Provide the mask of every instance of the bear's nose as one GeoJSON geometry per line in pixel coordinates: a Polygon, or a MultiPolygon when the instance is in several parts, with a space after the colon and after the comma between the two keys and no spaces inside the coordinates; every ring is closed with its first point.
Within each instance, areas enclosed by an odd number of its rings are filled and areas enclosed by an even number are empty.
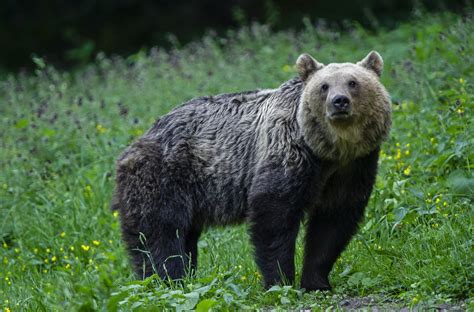
{"type": "Polygon", "coordinates": [[[337,111],[344,111],[348,110],[350,102],[350,99],[346,96],[342,95],[338,95],[333,98],[332,103],[334,107],[337,111]]]}

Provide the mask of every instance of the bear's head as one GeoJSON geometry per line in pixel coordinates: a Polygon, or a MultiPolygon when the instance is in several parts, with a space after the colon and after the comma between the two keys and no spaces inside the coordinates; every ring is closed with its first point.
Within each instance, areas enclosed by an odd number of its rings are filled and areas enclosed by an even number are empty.
{"type": "Polygon", "coordinates": [[[305,141],[315,154],[325,159],[347,161],[369,153],[380,145],[384,139],[388,136],[391,124],[391,103],[389,95],[379,80],[383,67],[383,60],[377,52],[372,51],[362,61],[355,63],[333,63],[326,65],[320,63],[308,54],[304,54],[299,57],[296,64],[299,75],[304,84],[297,119],[305,141]]]}

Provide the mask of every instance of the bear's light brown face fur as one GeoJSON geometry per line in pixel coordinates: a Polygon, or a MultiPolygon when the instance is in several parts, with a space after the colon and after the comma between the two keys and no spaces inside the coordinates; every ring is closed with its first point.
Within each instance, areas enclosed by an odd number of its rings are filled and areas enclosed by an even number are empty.
{"type": "Polygon", "coordinates": [[[391,122],[391,113],[390,98],[384,87],[379,80],[383,66],[383,60],[377,52],[371,52],[368,56],[358,63],[333,63],[325,66],[306,54],[301,55],[296,63],[301,78],[305,84],[298,113],[298,122],[303,132],[304,139],[317,155],[326,159],[348,161],[357,157],[367,154],[381,144],[389,133],[391,122]]]}

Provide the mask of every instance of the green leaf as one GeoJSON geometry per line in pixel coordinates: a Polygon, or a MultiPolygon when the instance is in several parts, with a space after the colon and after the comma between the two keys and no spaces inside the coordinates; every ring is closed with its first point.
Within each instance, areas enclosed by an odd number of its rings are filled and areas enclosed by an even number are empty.
{"type": "Polygon", "coordinates": [[[199,300],[199,293],[195,292],[189,292],[191,293],[184,294],[185,300],[184,302],[180,304],[176,307],[177,311],[180,310],[190,310],[194,308],[198,302],[199,300]]]}
{"type": "Polygon", "coordinates": [[[107,304],[107,310],[110,311],[117,311],[119,306],[119,302],[123,300],[128,296],[128,292],[121,292],[117,293],[114,293],[110,298],[107,304]]]}
{"type": "Polygon", "coordinates": [[[32,58],[33,62],[37,65],[39,69],[41,69],[45,68],[46,65],[44,60],[40,57],[33,56],[32,58]]]}
{"type": "Polygon", "coordinates": [[[197,304],[196,308],[196,312],[205,312],[210,310],[210,308],[217,304],[217,301],[216,301],[212,299],[204,299],[197,304]]]}
{"type": "Polygon", "coordinates": [[[291,302],[286,296],[282,296],[280,300],[281,304],[284,305],[291,303],[291,302]]]}
{"type": "Polygon", "coordinates": [[[282,290],[282,287],[278,285],[275,285],[273,286],[265,292],[268,293],[273,292],[277,292],[282,290]]]}
{"type": "Polygon", "coordinates": [[[395,207],[394,213],[395,221],[398,222],[402,221],[407,214],[408,214],[409,210],[407,208],[403,207],[397,207],[396,209],[395,207]]]}
{"type": "Polygon", "coordinates": [[[343,277],[348,275],[352,272],[353,266],[351,265],[349,265],[345,267],[344,271],[339,274],[340,277],[343,277]]]}
{"type": "Polygon", "coordinates": [[[29,122],[27,119],[22,119],[18,120],[15,124],[15,128],[20,129],[24,128],[28,126],[29,122]]]}
{"type": "Polygon", "coordinates": [[[56,131],[54,129],[46,128],[43,131],[43,135],[46,137],[51,137],[55,135],[56,133],[56,131]]]}
{"type": "Polygon", "coordinates": [[[348,284],[356,286],[360,284],[362,280],[365,276],[364,273],[360,272],[356,272],[350,276],[348,280],[348,284]]]}
{"type": "Polygon", "coordinates": [[[223,298],[226,303],[230,305],[234,300],[234,296],[233,298],[232,294],[226,293],[224,293],[223,298]]]}
{"type": "Polygon", "coordinates": [[[461,195],[465,195],[471,197],[473,196],[474,192],[474,178],[470,177],[466,177],[468,176],[461,170],[456,170],[450,174],[447,181],[449,186],[453,191],[455,193],[461,195]]]}

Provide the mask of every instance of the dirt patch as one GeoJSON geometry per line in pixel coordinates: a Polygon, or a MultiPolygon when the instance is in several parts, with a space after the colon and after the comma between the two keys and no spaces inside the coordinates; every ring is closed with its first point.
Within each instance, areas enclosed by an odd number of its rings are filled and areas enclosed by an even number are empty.
{"type": "Polygon", "coordinates": [[[362,310],[375,312],[396,311],[404,312],[415,311],[424,311],[428,310],[433,311],[467,311],[467,305],[464,301],[452,304],[448,303],[438,304],[425,304],[421,303],[413,307],[406,306],[406,303],[401,301],[385,300],[386,301],[370,297],[362,297],[358,298],[348,298],[342,299],[337,306],[343,310],[353,311],[354,310],[362,310]]]}

